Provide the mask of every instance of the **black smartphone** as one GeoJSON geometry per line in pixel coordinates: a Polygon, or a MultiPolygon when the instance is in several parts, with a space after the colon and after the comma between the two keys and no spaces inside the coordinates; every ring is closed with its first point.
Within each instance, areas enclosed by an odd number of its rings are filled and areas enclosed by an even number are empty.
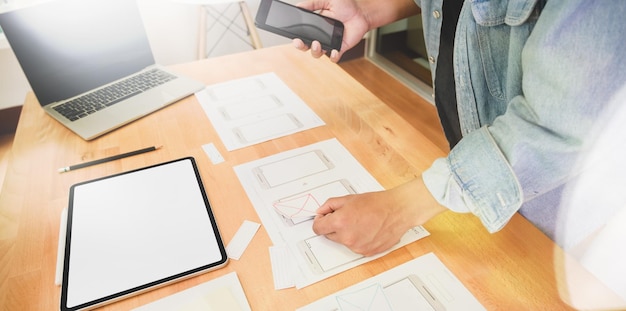
{"type": "Polygon", "coordinates": [[[319,41],[325,51],[340,50],[343,36],[344,27],[342,22],[298,7],[278,0],[261,0],[254,23],[260,28],[291,39],[298,38],[302,40],[305,44],[309,45],[314,41],[319,41]]]}

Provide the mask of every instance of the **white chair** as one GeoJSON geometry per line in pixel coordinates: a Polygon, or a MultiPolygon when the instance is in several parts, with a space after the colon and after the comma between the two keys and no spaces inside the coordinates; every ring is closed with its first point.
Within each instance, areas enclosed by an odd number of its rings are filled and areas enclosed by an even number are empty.
{"type": "Polygon", "coordinates": [[[176,2],[197,5],[199,6],[199,20],[197,56],[200,59],[206,58],[215,48],[220,42],[223,37],[229,32],[233,34],[248,44],[255,49],[262,48],[262,44],[246,1],[236,0],[172,0],[176,2]],[[225,27],[224,31],[212,43],[211,47],[207,49],[207,34],[218,25],[225,27]],[[239,5],[239,12],[234,16],[227,16],[225,12],[235,4],[239,5]],[[247,29],[243,29],[234,22],[241,15],[247,29]],[[235,30],[245,31],[248,37],[245,39],[235,30]],[[214,22],[208,25],[207,16],[211,16],[214,22]]]}

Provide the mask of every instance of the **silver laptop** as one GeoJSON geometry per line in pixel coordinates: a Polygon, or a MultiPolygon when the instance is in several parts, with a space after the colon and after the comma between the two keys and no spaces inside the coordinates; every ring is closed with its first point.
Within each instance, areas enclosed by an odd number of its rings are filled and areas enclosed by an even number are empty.
{"type": "Polygon", "coordinates": [[[136,0],[52,0],[0,14],[0,24],[40,104],[47,113],[87,141],[133,121],[204,88],[205,84],[167,70],[155,63],[136,0]]]}

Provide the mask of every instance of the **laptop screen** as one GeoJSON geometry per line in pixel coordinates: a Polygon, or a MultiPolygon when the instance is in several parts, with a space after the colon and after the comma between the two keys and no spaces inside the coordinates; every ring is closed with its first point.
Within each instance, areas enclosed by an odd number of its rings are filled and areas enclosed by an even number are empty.
{"type": "Polygon", "coordinates": [[[53,0],[36,5],[0,14],[0,24],[34,92],[42,106],[78,95],[136,72],[153,64],[154,60],[136,1],[130,0],[53,0]]]}

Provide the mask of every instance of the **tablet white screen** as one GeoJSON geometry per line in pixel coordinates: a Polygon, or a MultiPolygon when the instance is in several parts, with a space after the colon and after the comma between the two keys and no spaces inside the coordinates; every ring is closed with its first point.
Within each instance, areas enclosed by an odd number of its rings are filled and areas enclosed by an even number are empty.
{"type": "Polygon", "coordinates": [[[68,223],[68,234],[63,285],[64,294],[62,303],[68,308],[72,308],[104,299],[109,300],[186,276],[190,274],[220,266],[226,262],[226,255],[200,181],[196,176],[195,165],[191,157],[123,174],[75,185],[71,193],[68,223]]]}

